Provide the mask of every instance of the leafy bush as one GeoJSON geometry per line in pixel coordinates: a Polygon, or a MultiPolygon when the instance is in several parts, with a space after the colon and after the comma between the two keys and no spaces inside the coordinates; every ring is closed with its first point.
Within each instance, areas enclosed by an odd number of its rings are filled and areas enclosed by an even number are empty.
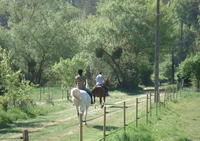
{"type": "Polygon", "coordinates": [[[0,124],[2,128],[6,126],[7,126],[7,124],[11,123],[16,120],[20,118],[26,118],[28,117],[26,113],[24,113],[21,109],[17,108],[12,108],[7,111],[1,110],[0,111],[0,124]]]}
{"type": "Polygon", "coordinates": [[[178,73],[182,78],[186,79],[188,78],[193,81],[194,86],[198,89],[200,88],[200,55],[199,53],[194,56],[192,56],[188,58],[183,62],[180,64],[179,68],[178,73]]]}
{"type": "Polygon", "coordinates": [[[8,113],[2,110],[0,110],[0,126],[1,124],[0,128],[3,124],[4,127],[7,123],[11,123],[12,121],[8,113]]]}
{"type": "Polygon", "coordinates": [[[8,52],[6,50],[0,49],[0,87],[2,88],[1,91],[0,95],[2,95],[1,97],[0,104],[5,111],[6,111],[10,108],[15,107],[20,107],[29,105],[33,104],[32,100],[31,99],[27,97],[27,93],[31,88],[31,86],[29,82],[25,80],[22,79],[22,75],[20,71],[16,72],[12,71],[11,66],[10,56],[8,52]],[[3,88],[3,92],[2,90],[3,88]]]}
{"type": "Polygon", "coordinates": [[[77,70],[80,69],[86,70],[86,69],[89,65],[88,61],[89,60],[87,59],[91,57],[87,54],[82,53],[78,54],[71,59],[60,59],[60,62],[54,65],[51,70],[54,75],[57,79],[57,80],[61,80],[61,83],[64,84],[65,87],[71,87],[75,85],[74,80],[74,79],[77,74],[77,70]]]}
{"type": "Polygon", "coordinates": [[[4,111],[7,111],[8,110],[8,106],[9,102],[7,98],[3,96],[0,96],[0,105],[4,111]]]}

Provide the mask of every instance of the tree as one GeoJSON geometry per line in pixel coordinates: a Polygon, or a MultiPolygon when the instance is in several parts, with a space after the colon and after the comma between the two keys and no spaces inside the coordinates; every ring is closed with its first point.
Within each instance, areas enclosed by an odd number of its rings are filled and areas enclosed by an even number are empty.
{"type": "Polygon", "coordinates": [[[199,6],[200,2],[197,0],[179,0],[175,1],[172,1],[172,8],[173,6],[172,12],[173,10],[175,14],[175,18],[179,21],[176,23],[180,25],[180,28],[177,28],[177,29],[176,33],[180,32],[180,37],[177,45],[178,45],[176,50],[177,54],[177,59],[180,61],[177,63],[180,63],[186,58],[188,54],[195,53],[197,50],[198,52],[198,45],[195,45],[194,42],[197,38],[198,40],[199,34],[200,25],[198,22],[199,10],[199,6]]]}
{"type": "MultiPolygon", "coordinates": [[[[90,16],[86,21],[83,21],[83,27],[85,27],[84,37],[80,40],[85,43],[83,48],[89,51],[93,51],[99,59],[107,64],[112,70],[111,75],[115,77],[117,81],[118,85],[125,88],[136,87],[138,86],[139,82],[145,82],[141,80],[142,74],[140,76],[142,65],[139,64],[142,63],[143,56],[148,56],[144,59],[148,59],[145,63],[152,65],[153,60],[154,46],[154,38],[155,34],[154,27],[155,18],[153,12],[154,14],[154,3],[149,1],[133,0],[127,1],[113,0],[115,1],[108,0],[110,1],[101,1],[97,8],[97,16],[90,16]]],[[[169,43],[172,39],[171,33],[172,29],[166,20],[166,16],[162,16],[161,21],[162,31],[161,29],[163,41],[161,51],[165,53],[170,51],[171,42],[169,43]]],[[[152,71],[152,67],[148,67],[149,69],[147,75],[149,81],[152,71]]],[[[168,8],[162,10],[166,12],[168,8]]]]}
{"type": "Polygon", "coordinates": [[[48,70],[50,66],[60,59],[60,57],[69,58],[73,56],[78,46],[72,31],[73,25],[71,25],[70,21],[78,16],[78,11],[69,4],[61,0],[57,1],[34,1],[30,0],[22,1],[21,0],[13,1],[12,0],[7,2],[8,13],[10,14],[9,19],[9,27],[11,28],[8,32],[12,37],[8,40],[13,43],[10,49],[14,59],[16,67],[22,70],[26,74],[26,78],[35,83],[44,84],[47,79],[45,75],[46,70],[48,70]]]}

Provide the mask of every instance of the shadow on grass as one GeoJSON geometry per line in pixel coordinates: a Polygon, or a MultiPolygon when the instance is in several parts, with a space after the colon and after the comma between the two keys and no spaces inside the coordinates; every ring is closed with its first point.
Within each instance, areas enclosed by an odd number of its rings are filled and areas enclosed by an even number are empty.
{"type": "MultiPolygon", "coordinates": [[[[112,126],[106,126],[106,131],[109,131],[118,129],[120,127],[112,126]]],[[[96,125],[92,127],[95,128],[99,130],[102,130],[103,132],[103,126],[101,125],[96,125]]]]}
{"type": "Polygon", "coordinates": [[[119,105],[114,105],[110,103],[106,103],[105,107],[106,106],[108,108],[123,108],[123,106],[119,105]]]}
{"type": "MultiPolygon", "coordinates": [[[[19,130],[8,128],[5,129],[1,129],[0,132],[0,134],[15,133],[22,133],[22,130],[19,130]]],[[[0,138],[1,138],[1,137],[0,136],[0,138]]]]}
{"type": "Polygon", "coordinates": [[[4,123],[0,123],[0,129],[9,128],[10,126],[8,124],[4,123]]]}
{"type": "Polygon", "coordinates": [[[23,122],[14,123],[14,127],[38,127],[43,126],[39,123],[50,122],[48,121],[41,120],[39,121],[34,121],[25,123],[23,122]]]}
{"type": "Polygon", "coordinates": [[[14,123],[16,122],[9,124],[0,124],[0,134],[15,133],[21,133],[22,131],[21,129],[17,130],[12,128],[19,128],[23,127],[24,128],[36,127],[40,127],[43,125],[39,123],[49,122],[50,121],[39,120],[41,121],[36,121],[24,123],[22,122],[14,123]]]}
{"type": "MultiPolygon", "coordinates": [[[[108,105],[107,103],[108,108],[117,108],[122,109],[124,106],[113,105],[108,105]]],[[[125,106],[126,107],[124,108],[128,108],[128,106],[125,106]]]]}

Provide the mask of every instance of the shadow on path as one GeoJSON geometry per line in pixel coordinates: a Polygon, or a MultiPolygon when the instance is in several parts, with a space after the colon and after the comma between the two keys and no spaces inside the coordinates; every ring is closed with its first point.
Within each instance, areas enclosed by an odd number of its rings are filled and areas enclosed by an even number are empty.
{"type": "MultiPolygon", "coordinates": [[[[118,129],[120,127],[112,126],[106,126],[106,131],[109,131],[118,129]]],[[[101,125],[96,125],[92,127],[95,128],[99,130],[102,130],[103,132],[103,126],[101,125]]]]}

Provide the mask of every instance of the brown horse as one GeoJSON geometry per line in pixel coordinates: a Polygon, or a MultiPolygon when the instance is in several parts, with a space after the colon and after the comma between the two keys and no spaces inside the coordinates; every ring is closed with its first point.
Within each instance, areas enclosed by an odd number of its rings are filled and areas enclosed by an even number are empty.
{"type": "Polygon", "coordinates": [[[95,85],[92,90],[92,94],[94,103],[95,103],[95,97],[99,97],[100,98],[100,102],[102,109],[106,100],[106,96],[108,96],[108,89],[109,79],[107,78],[106,77],[105,82],[103,87],[101,86],[95,85]],[[102,105],[102,97],[104,102],[102,105]]]}

